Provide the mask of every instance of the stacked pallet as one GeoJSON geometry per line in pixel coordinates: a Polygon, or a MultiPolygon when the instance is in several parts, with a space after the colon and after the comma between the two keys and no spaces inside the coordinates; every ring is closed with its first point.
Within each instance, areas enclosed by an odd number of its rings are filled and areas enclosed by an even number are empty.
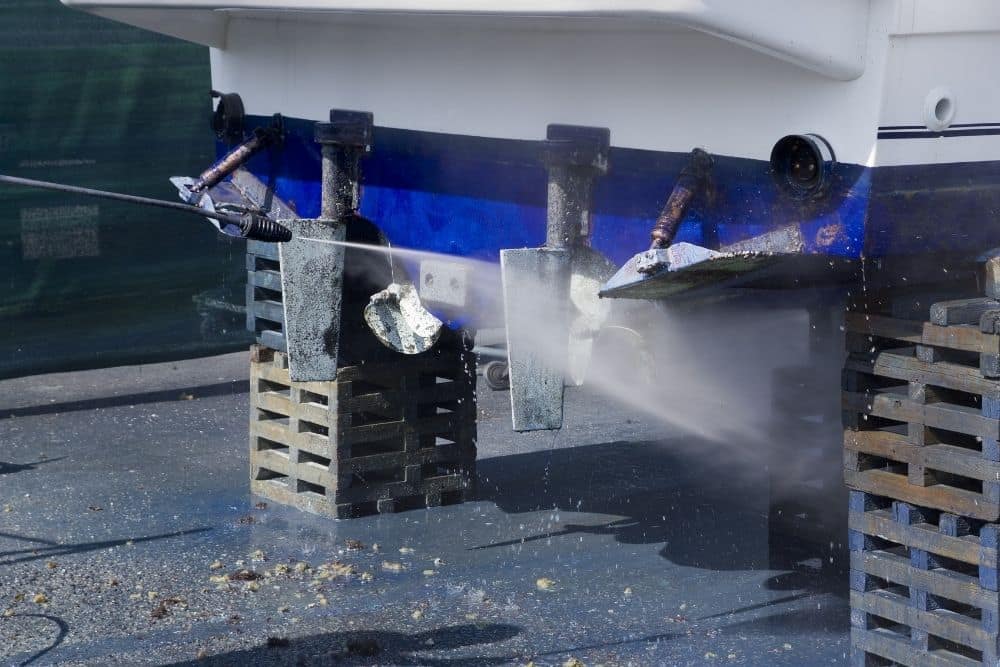
{"type": "Polygon", "coordinates": [[[849,546],[851,553],[852,660],[854,664],[955,665],[999,665],[1000,628],[997,539],[1000,516],[1000,332],[1000,303],[990,297],[941,301],[929,304],[929,322],[913,314],[928,311],[927,300],[912,296],[873,307],[871,301],[846,317],[848,357],[843,375],[844,459],[846,484],[852,489],[849,510],[849,546]]]}
{"type": "Polygon", "coordinates": [[[475,358],[468,344],[442,346],[417,356],[396,355],[394,360],[339,368],[335,382],[291,382],[284,353],[255,345],[251,355],[251,488],[255,494],[308,511],[339,518],[462,502],[474,485],[476,448],[475,358]]]}
{"type": "Polygon", "coordinates": [[[287,350],[284,335],[284,319],[278,244],[248,241],[246,255],[247,282],[246,289],[246,328],[255,335],[259,344],[277,350],[283,351],[287,350]]]}

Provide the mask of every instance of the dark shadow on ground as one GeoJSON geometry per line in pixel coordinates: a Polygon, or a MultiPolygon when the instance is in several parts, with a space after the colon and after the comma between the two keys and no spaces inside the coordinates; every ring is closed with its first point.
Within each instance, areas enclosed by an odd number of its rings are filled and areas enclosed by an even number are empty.
{"type": "Polygon", "coordinates": [[[823,613],[821,609],[815,611],[798,608],[784,611],[740,622],[725,625],[727,634],[733,635],[748,634],[760,634],[776,636],[811,635],[817,633],[823,633],[840,636],[850,632],[850,621],[848,613],[823,613]]]}
{"type": "Polygon", "coordinates": [[[41,539],[9,533],[0,533],[0,537],[28,542],[43,546],[34,546],[22,549],[0,551],[0,566],[9,565],[71,554],[102,550],[120,546],[176,538],[208,531],[209,527],[200,527],[186,530],[141,537],[129,538],[80,543],[59,544],[41,539]]]}
{"type": "Polygon", "coordinates": [[[54,623],[58,629],[57,635],[48,646],[32,655],[32,656],[22,662],[18,663],[20,667],[24,667],[33,664],[57,647],[61,644],[69,632],[69,625],[61,618],[47,614],[17,613],[12,616],[24,618],[30,617],[43,619],[54,623]]]}
{"type": "MultiPolygon", "coordinates": [[[[562,511],[617,515],[625,518],[589,525],[562,524],[557,530],[510,541],[479,545],[475,548],[493,548],[569,535],[611,535],[626,544],[665,543],[661,555],[679,565],[726,571],[737,570],[770,569],[766,546],[768,526],[765,498],[768,490],[766,474],[748,474],[711,455],[712,447],[706,443],[706,456],[685,455],[668,442],[617,442],[542,451],[485,459],[478,462],[478,492],[480,499],[494,502],[503,512],[520,513],[557,508],[562,511]]],[[[699,452],[687,438],[684,452],[699,452]]]]}
{"type": "Polygon", "coordinates": [[[249,380],[222,382],[213,384],[107,397],[0,410],[0,419],[7,419],[13,417],[25,417],[135,405],[142,404],[179,401],[218,396],[249,393],[249,380]]]}
{"type": "Polygon", "coordinates": [[[269,638],[264,645],[196,660],[175,663],[170,667],[219,667],[235,665],[417,665],[431,667],[468,667],[509,664],[512,656],[492,657],[483,656],[465,657],[434,657],[426,654],[440,651],[455,650],[507,641],[522,633],[517,626],[502,624],[479,625],[466,623],[413,634],[382,631],[345,631],[292,639],[269,638]]]}
{"type": "Polygon", "coordinates": [[[58,458],[46,459],[41,459],[32,463],[20,464],[0,461],[0,475],[12,474],[28,470],[33,470],[41,465],[62,460],[67,457],[56,457],[58,458]]]}

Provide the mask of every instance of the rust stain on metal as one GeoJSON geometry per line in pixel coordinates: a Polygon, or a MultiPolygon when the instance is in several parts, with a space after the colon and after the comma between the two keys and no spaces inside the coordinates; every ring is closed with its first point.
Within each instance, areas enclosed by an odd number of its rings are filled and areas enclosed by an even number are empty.
{"type": "Polygon", "coordinates": [[[829,247],[844,238],[844,227],[842,223],[831,223],[820,227],[815,236],[814,242],[817,247],[829,247]]]}

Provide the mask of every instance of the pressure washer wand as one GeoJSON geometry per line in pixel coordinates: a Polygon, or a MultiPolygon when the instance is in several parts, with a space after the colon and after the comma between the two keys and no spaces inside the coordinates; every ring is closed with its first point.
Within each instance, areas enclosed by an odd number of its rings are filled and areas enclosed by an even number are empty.
{"type": "Polygon", "coordinates": [[[112,192],[76,186],[5,175],[0,174],[0,183],[45,189],[148,206],[170,209],[195,214],[237,227],[242,238],[266,242],[288,242],[292,235],[289,229],[263,215],[252,213],[236,215],[207,210],[190,204],[112,192]]]}

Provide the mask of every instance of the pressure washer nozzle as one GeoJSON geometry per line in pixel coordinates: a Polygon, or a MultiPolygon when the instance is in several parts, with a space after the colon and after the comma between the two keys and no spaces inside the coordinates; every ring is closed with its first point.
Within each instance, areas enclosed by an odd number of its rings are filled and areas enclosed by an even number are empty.
{"type": "Polygon", "coordinates": [[[275,221],[259,215],[246,215],[241,218],[240,228],[241,236],[247,239],[273,243],[290,241],[293,237],[290,229],[275,221]]]}

